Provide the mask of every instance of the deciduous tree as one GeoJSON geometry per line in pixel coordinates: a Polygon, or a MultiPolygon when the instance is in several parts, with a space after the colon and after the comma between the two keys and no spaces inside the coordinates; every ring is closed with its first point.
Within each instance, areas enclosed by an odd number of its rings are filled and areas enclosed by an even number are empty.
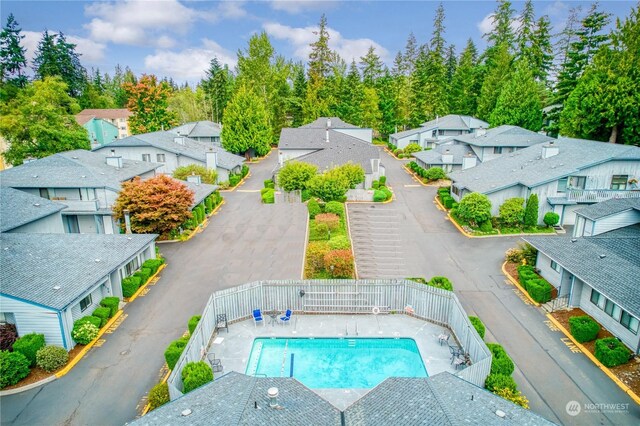
{"type": "Polygon", "coordinates": [[[177,118],[175,112],[168,110],[168,101],[171,94],[171,90],[168,83],[164,81],[158,82],[156,75],[148,75],[144,74],[137,83],[124,83],[123,85],[128,97],[128,102],[127,107],[133,114],[129,119],[129,128],[133,134],[145,133],[163,130],[167,130],[177,124],[177,118]]]}
{"type": "Polygon", "coordinates": [[[279,187],[288,192],[290,191],[306,189],[308,181],[317,174],[317,166],[306,163],[295,161],[288,161],[280,170],[278,173],[277,180],[279,187]]]}
{"type": "Polygon", "coordinates": [[[182,166],[175,169],[173,173],[173,177],[180,180],[186,181],[188,177],[195,174],[200,176],[203,183],[210,184],[216,184],[217,175],[216,171],[196,164],[192,164],[190,165],[182,166]]]}

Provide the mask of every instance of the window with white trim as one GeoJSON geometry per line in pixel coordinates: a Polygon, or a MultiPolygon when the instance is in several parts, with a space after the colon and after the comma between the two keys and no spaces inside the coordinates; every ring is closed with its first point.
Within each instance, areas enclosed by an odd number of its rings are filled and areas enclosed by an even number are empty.
{"type": "Polygon", "coordinates": [[[626,190],[628,175],[613,175],[612,177],[610,189],[613,190],[626,190]]]}
{"type": "Polygon", "coordinates": [[[80,301],[80,306],[81,312],[83,312],[89,307],[92,305],[92,298],[90,293],[89,295],[88,295],[80,301]]]}
{"type": "Polygon", "coordinates": [[[550,265],[551,268],[557,272],[560,272],[560,267],[555,261],[551,260],[550,265]]]}
{"type": "Polygon", "coordinates": [[[149,154],[142,154],[142,161],[147,162],[151,162],[151,155],[149,154]]]}
{"type": "Polygon", "coordinates": [[[590,299],[591,303],[592,303],[597,306],[599,305],[600,297],[601,299],[601,294],[597,291],[593,289],[592,288],[590,299]]]}
{"type": "Polygon", "coordinates": [[[621,316],[620,323],[626,328],[633,333],[636,334],[638,333],[639,324],[639,320],[627,312],[623,310],[621,314],[621,316]]]}
{"type": "Polygon", "coordinates": [[[157,154],[157,162],[161,162],[164,163],[165,161],[165,154],[157,154]]]}

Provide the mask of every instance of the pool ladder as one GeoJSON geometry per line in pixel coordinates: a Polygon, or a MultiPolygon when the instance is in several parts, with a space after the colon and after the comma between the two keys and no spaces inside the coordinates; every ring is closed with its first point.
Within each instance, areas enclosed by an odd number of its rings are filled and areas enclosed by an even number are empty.
{"type": "MultiPolygon", "coordinates": [[[[349,336],[349,323],[347,320],[345,327],[345,335],[348,336],[349,336]]],[[[355,326],[355,334],[353,335],[357,336],[359,335],[358,330],[357,320],[354,320],[355,326]]]]}

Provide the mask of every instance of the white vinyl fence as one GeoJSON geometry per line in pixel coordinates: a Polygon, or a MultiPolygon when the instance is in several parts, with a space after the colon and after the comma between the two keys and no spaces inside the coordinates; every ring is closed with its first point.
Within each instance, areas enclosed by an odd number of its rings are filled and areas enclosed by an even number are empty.
{"type": "Polygon", "coordinates": [[[331,313],[338,314],[371,313],[374,306],[382,312],[407,313],[415,317],[444,326],[449,328],[471,358],[474,364],[455,374],[481,388],[490,371],[491,353],[469,320],[456,295],[452,292],[405,280],[273,280],[249,283],[213,293],[189,342],[168,379],[169,391],[172,400],[182,395],[181,370],[189,362],[203,360],[213,335],[217,314],[225,313],[229,322],[251,318],[252,311],[259,308],[264,311],[290,309],[297,313],[331,313]]]}

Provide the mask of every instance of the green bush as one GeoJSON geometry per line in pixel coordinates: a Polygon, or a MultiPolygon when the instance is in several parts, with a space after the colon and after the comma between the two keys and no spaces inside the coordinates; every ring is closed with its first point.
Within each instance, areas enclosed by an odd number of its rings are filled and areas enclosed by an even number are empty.
{"type": "Polygon", "coordinates": [[[446,174],[442,168],[436,167],[431,167],[425,171],[424,176],[424,177],[430,181],[433,181],[446,178],[446,174]]]}
{"type": "Polygon", "coordinates": [[[205,211],[206,214],[210,214],[214,207],[214,200],[212,196],[211,195],[207,197],[206,197],[204,201],[205,211]]]}
{"type": "Polygon", "coordinates": [[[22,353],[18,352],[0,351],[0,389],[13,385],[28,376],[30,372],[29,365],[30,365],[29,361],[22,353]]]}
{"type": "Polygon", "coordinates": [[[499,208],[499,215],[500,221],[503,225],[510,226],[517,226],[522,224],[524,216],[525,211],[524,206],[524,198],[514,197],[516,198],[510,198],[504,201],[504,202],[499,208]]]}
{"type": "Polygon", "coordinates": [[[86,322],[76,326],[74,323],[74,327],[72,331],[72,337],[77,343],[85,345],[89,343],[97,337],[99,332],[99,328],[90,322],[86,322]]]}
{"type": "Polygon", "coordinates": [[[314,219],[316,215],[322,213],[322,211],[319,204],[316,200],[315,198],[312,198],[308,201],[307,206],[308,211],[311,219],[314,219]]]}
{"type": "Polygon", "coordinates": [[[479,228],[480,231],[483,232],[492,232],[493,230],[493,228],[491,220],[487,220],[485,221],[480,223],[479,228]]]}
{"type": "Polygon", "coordinates": [[[527,227],[533,227],[537,226],[538,222],[538,213],[539,203],[537,194],[532,193],[527,200],[524,215],[524,225],[527,227]]]}
{"type": "Polygon", "coordinates": [[[123,297],[129,297],[133,296],[138,289],[140,285],[140,277],[136,276],[131,276],[123,279],[122,282],[123,297]]]}
{"type": "Polygon", "coordinates": [[[214,380],[212,369],[206,362],[202,361],[192,362],[186,364],[181,373],[183,384],[183,392],[187,393],[205,384],[214,380]]]}
{"type": "Polygon", "coordinates": [[[328,242],[329,248],[332,250],[343,250],[350,249],[351,245],[347,236],[339,235],[331,238],[328,242]]]}
{"type": "Polygon", "coordinates": [[[382,186],[386,186],[386,176],[380,176],[378,182],[379,180],[379,185],[382,186]]]}
{"type": "Polygon", "coordinates": [[[413,154],[411,153],[422,151],[422,147],[419,144],[415,143],[410,143],[405,147],[404,152],[406,154],[413,154]]]}
{"type": "Polygon", "coordinates": [[[475,192],[465,195],[460,201],[457,212],[459,217],[473,226],[489,220],[491,219],[491,203],[486,195],[475,192]]]}
{"type": "Polygon", "coordinates": [[[99,328],[101,328],[105,326],[109,318],[111,311],[111,309],[107,307],[99,307],[94,310],[94,311],[92,315],[101,319],[101,322],[99,328]]]}
{"type": "Polygon", "coordinates": [[[105,307],[109,309],[109,318],[113,317],[118,310],[119,308],[119,298],[117,297],[104,297],[100,302],[100,306],[105,307]]]}
{"type": "Polygon", "coordinates": [[[85,316],[80,318],[74,322],[74,328],[76,328],[83,324],[88,323],[89,323],[93,325],[97,328],[99,328],[102,321],[101,318],[100,318],[93,316],[85,316]]]}
{"type": "Polygon", "coordinates": [[[477,317],[473,316],[469,316],[469,319],[471,323],[474,327],[480,336],[480,337],[484,339],[486,328],[482,321],[477,317]]]}
{"type": "Polygon", "coordinates": [[[521,265],[517,267],[519,280],[523,287],[526,287],[526,282],[532,279],[536,279],[539,277],[535,272],[534,268],[529,265],[521,265]]]}
{"type": "Polygon", "coordinates": [[[453,291],[453,286],[451,282],[448,278],[441,276],[435,276],[431,278],[431,279],[427,284],[433,287],[439,288],[450,291],[453,291]]]}
{"type": "Polygon", "coordinates": [[[268,179],[264,181],[264,188],[268,188],[275,189],[275,184],[273,180],[272,179],[268,179]]]}
{"type": "Polygon", "coordinates": [[[191,317],[188,322],[188,329],[190,334],[193,334],[194,331],[201,318],[201,315],[196,315],[192,317],[191,317]]]}
{"type": "Polygon", "coordinates": [[[391,191],[388,187],[384,186],[381,186],[379,190],[383,192],[385,194],[386,198],[386,200],[388,200],[392,199],[393,195],[391,191]]]}
{"type": "Polygon", "coordinates": [[[610,337],[608,338],[598,339],[595,343],[595,356],[601,363],[607,367],[613,367],[627,363],[630,359],[631,355],[631,351],[620,341],[616,338],[610,337]]]}
{"type": "Polygon", "coordinates": [[[156,259],[149,259],[144,262],[142,266],[142,268],[146,268],[150,269],[152,275],[156,273],[160,267],[164,262],[164,260],[155,258],[156,259]]]}
{"type": "Polygon", "coordinates": [[[152,388],[149,393],[148,397],[148,401],[150,406],[150,410],[155,409],[169,402],[170,401],[170,397],[168,388],[168,384],[166,383],[159,383],[152,388]]]}
{"type": "Polygon", "coordinates": [[[140,279],[140,286],[146,284],[149,279],[151,275],[151,271],[149,268],[145,268],[143,267],[134,273],[134,276],[138,276],[140,279]]]}
{"type": "Polygon", "coordinates": [[[261,198],[263,203],[266,204],[274,204],[275,202],[275,189],[265,188],[267,190],[262,193],[261,198]]]}
{"type": "Polygon", "coordinates": [[[394,154],[398,157],[402,157],[404,154],[404,153],[403,149],[398,148],[394,150],[394,154]]]}
{"type": "Polygon", "coordinates": [[[239,183],[241,179],[240,175],[232,174],[230,174],[229,177],[229,185],[230,187],[234,187],[239,183]]]}
{"type": "Polygon", "coordinates": [[[570,333],[580,343],[588,342],[596,339],[599,331],[600,331],[600,325],[595,320],[588,316],[584,315],[585,316],[574,316],[569,318],[570,333]]]}
{"type": "Polygon", "coordinates": [[[379,182],[378,180],[374,180],[372,183],[372,189],[377,190],[379,187],[379,182]]]}
{"type": "Polygon", "coordinates": [[[443,195],[441,198],[442,204],[443,204],[445,208],[450,209],[452,208],[454,201],[454,200],[451,196],[447,195],[443,195]]]}
{"type": "Polygon", "coordinates": [[[526,289],[533,300],[539,303],[545,303],[551,300],[552,286],[545,280],[541,278],[531,279],[527,280],[526,289]]]}
{"type": "Polygon", "coordinates": [[[303,203],[307,201],[311,198],[311,195],[309,191],[305,189],[301,191],[301,200],[303,203]]]}
{"type": "Polygon", "coordinates": [[[387,196],[383,191],[379,190],[375,190],[373,196],[373,201],[376,202],[382,202],[386,201],[387,197],[387,196]]]}
{"type": "Polygon", "coordinates": [[[546,212],[544,216],[543,220],[545,224],[549,227],[555,226],[559,221],[560,218],[558,214],[553,212],[546,212]]]}
{"type": "Polygon", "coordinates": [[[248,174],[250,169],[249,168],[246,164],[243,164],[241,170],[241,175],[242,177],[246,177],[248,174]]]}
{"type": "Polygon", "coordinates": [[[23,336],[19,338],[14,342],[13,347],[13,351],[22,353],[28,360],[31,366],[36,366],[36,354],[38,350],[45,346],[45,339],[44,334],[31,333],[23,336]]]}
{"type": "Polygon", "coordinates": [[[494,343],[487,343],[487,347],[489,348],[492,353],[492,358],[491,369],[490,374],[493,374],[509,376],[513,373],[515,367],[513,362],[504,349],[501,345],[494,343]]]}
{"type": "Polygon", "coordinates": [[[534,247],[527,243],[519,243],[518,246],[522,253],[522,255],[528,265],[534,266],[536,263],[538,250],[534,247]]]}
{"type": "Polygon", "coordinates": [[[510,375],[496,374],[490,374],[485,381],[485,388],[488,390],[493,392],[502,389],[509,389],[513,391],[517,391],[517,385],[514,380],[510,375]]]}
{"type": "Polygon", "coordinates": [[[337,215],[341,217],[341,218],[344,217],[345,213],[345,209],[344,204],[336,201],[331,201],[327,203],[326,202],[324,209],[325,213],[332,213],[337,215]]]}
{"type": "Polygon", "coordinates": [[[52,372],[66,365],[69,359],[69,355],[66,349],[58,346],[48,345],[38,350],[36,354],[36,362],[37,366],[48,372],[52,372]]]}
{"type": "Polygon", "coordinates": [[[172,370],[180,357],[189,340],[189,337],[180,337],[182,338],[173,341],[169,345],[165,351],[164,356],[168,366],[170,370],[172,370]]]}
{"type": "Polygon", "coordinates": [[[505,260],[509,262],[515,263],[519,263],[521,262],[523,258],[521,250],[514,248],[509,248],[505,253],[505,260]]]}

